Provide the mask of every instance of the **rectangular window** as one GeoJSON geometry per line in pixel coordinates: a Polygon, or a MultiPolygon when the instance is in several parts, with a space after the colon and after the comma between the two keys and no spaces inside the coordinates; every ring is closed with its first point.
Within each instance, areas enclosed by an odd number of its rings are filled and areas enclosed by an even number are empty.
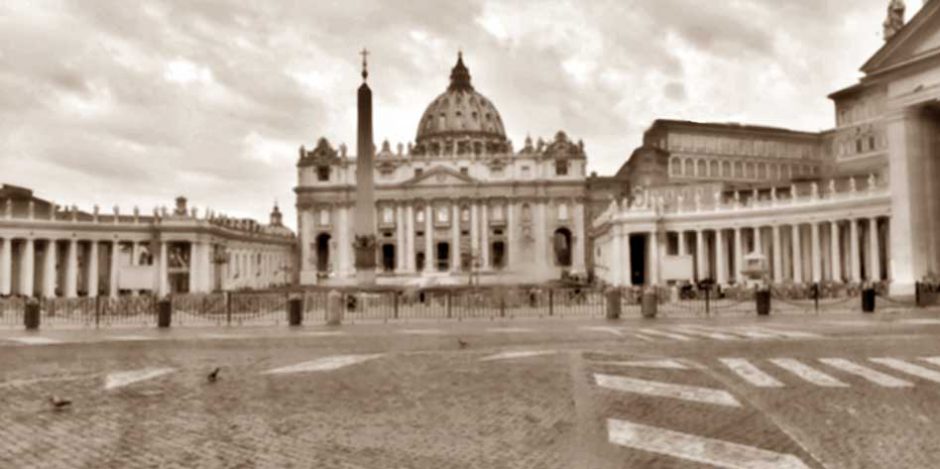
{"type": "Polygon", "coordinates": [[[330,166],[317,166],[317,177],[318,181],[329,181],[330,175],[330,166]]]}
{"type": "Polygon", "coordinates": [[[555,169],[557,176],[564,176],[568,174],[568,161],[566,160],[560,159],[556,161],[555,169]]]}

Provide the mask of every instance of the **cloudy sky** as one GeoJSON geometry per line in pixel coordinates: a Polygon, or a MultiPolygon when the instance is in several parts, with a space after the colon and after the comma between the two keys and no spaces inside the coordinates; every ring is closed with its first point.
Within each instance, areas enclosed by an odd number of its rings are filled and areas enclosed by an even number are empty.
{"type": "MultiPolygon", "coordinates": [[[[92,205],[151,208],[183,193],[198,207],[264,219],[275,199],[295,226],[293,189],[298,148],[325,136],[333,143],[355,143],[355,91],[359,81],[359,49],[370,49],[370,82],[376,98],[376,140],[412,141],[423,107],[444,89],[458,50],[462,48],[476,88],[498,106],[510,137],[518,146],[527,134],[548,138],[560,129],[585,141],[591,169],[601,174],[614,172],[640,141],[641,133],[656,118],[743,122],[818,131],[832,125],[833,113],[825,95],[856,81],[859,67],[881,44],[881,25],[888,0],[665,0],[439,1],[292,0],[256,2],[226,2],[219,0],[7,0],[0,3],[0,182],[31,187],[41,197],[91,210],[92,205]]],[[[921,2],[912,0],[908,18],[921,2]]]]}

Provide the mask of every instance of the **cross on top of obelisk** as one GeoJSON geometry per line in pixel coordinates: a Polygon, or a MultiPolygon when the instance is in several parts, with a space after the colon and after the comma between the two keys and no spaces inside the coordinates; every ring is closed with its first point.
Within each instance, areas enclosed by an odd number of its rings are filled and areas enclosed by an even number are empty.
{"type": "Polygon", "coordinates": [[[360,53],[362,57],[362,77],[364,81],[366,80],[368,76],[367,65],[367,56],[369,55],[369,51],[366,49],[364,47],[360,53]]]}

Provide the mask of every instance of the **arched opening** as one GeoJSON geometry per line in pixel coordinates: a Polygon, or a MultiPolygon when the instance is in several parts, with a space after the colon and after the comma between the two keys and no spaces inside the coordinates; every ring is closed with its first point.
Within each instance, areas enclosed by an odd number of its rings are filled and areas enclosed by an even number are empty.
{"type": "Polygon", "coordinates": [[[325,232],[316,237],[316,266],[318,272],[326,272],[329,270],[330,252],[329,243],[330,245],[331,236],[325,232]]]}
{"type": "Polygon", "coordinates": [[[447,271],[450,266],[450,246],[448,242],[439,242],[437,245],[437,265],[438,271],[447,271]]]}
{"type": "Polygon", "coordinates": [[[419,272],[424,270],[425,266],[425,253],[422,251],[420,251],[416,253],[415,257],[415,262],[416,268],[419,272]]]}
{"type": "Polygon", "coordinates": [[[559,228],[554,233],[554,251],[556,264],[563,267],[570,267],[572,262],[571,233],[567,228],[559,228]]]}
{"type": "Polygon", "coordinates": [[[492,258],[492,264],[495,269],[500,270],[505,267],[505,260],[506,256],[505,247],[505,243],[502,241],[496,241],[491,244],[492,258]]]}
{"type": "Polygon", "coordinates": [[[396,250],[394,244],[382,244],[382,266],[384,271],[389,272],[393,271],[395,267],[395,260],[396,250]]]}

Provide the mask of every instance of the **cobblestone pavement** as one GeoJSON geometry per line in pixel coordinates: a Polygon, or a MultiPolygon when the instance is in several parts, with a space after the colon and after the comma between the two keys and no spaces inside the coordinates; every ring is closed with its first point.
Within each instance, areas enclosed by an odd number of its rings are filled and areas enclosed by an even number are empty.
{"type": "Polygon", "coordinates": [[[924,313],[793,317],[601,321],[580,320],[484,321],[359,325],[336,328],[207,328],[82,331],[3,331],[0,340],[0,467],[126,468],[131,467],[525,468],[720,467],[875,467],[932,467],[940,458],[940,341],[940,315],[924,313]],[[56,412],[47,400],[52,394],[74,401],[70,408],[56,412]],[[205,375],[221,366],[220,379],[210,384],[205,375]]]}

